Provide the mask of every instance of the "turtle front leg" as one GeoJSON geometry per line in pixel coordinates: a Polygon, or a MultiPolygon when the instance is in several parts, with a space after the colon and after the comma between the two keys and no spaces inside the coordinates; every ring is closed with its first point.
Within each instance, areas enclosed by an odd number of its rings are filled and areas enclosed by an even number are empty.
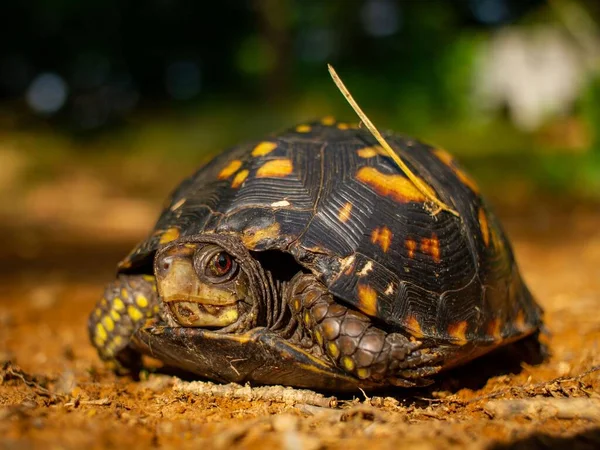
{"type": "Polygon", "coordinates": [[[131,343],[131,339],[134,334],[144,323],[148,318],[155,317],[159,312],[159,301],[154,277],[149,275],[122,275],[106,286],[103,298],[98,303],[88,318],[88,330],[90,338],[100,357],[116,370],[121,373],[134,372],[140,369],[141,358],[140,354],[131,343]]]}
{"type": "Polygon", "coordinates": [[[422,343],[398,333],[389,333],[374,325],[369,317],[335,302],[325,286],[312,275],[300,274],[292,279],[286,292],[289,305],[297,327],[294,336],[306,343],[307,338],[327,355],[336,366],[360,379],[377,384],[389,383],[394,385],[406,387],[429,384],[425,377],[435,374],[442,368],[435,363],[441,359],[443,350],[422,348],[422,343]]]}

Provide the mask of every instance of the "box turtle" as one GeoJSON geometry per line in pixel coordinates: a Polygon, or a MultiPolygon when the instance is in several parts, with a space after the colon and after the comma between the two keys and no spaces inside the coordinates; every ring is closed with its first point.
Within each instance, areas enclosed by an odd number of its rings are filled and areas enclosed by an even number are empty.
{"type": "Polygon", "coordinates": [[[522,280],[509,243],[497,220],[481,197],[477,185],[446,151],[389,132],[383,136],[413,174],[451,210],[436,210],[431,201],[388,156],[368,130],[327,118],[227,150],[191,176],[175,190],[151,234],[119,264],[116,280],[109,284],[89,319],[89,334],[101,357],[123,370],[139,367],[141,353],[151,355],[166,364],[216,381],[284,385],[332,390],[423,385],[433,375],[538,331],[542,313],[522,280]]]}

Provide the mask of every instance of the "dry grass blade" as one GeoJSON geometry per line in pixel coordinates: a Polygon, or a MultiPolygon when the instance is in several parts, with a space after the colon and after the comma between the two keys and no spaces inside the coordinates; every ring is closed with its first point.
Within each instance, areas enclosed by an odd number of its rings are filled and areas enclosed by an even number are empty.
{"type": "Polygon", "coordinates": [[[328,63],[328,70],[338,88],[360,118],[367,128],[390,157],[398,166],[421,193],[439,208],[433,212],[435,214],[441,210],[444,210],[456,216],[460,216],[458,212],[447,205],[438,198],[432,188],[419,179],[408,167],[400,157],[391,147],[360,107],[354,99],[332,66],[328,63]]]}

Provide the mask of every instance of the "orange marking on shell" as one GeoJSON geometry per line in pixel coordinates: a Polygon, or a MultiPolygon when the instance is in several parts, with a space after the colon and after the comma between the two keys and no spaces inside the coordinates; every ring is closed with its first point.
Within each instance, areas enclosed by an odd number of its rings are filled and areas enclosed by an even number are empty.
{"type": "Polygon", "coordinates": [[[424,335],[421,326],[419,322],[415,316],[409,316],[406,321],[406,328],[410,331],[411,335],[417,338],[422,338],[424,335]]]}
{"type": "Polygon", "coordinates": [[[372,167],[362,167],[357,172],[356,177],[359,181],[369,186],[381,195],[388,196],[401,203],[416,202],[425,202],[426,198],[415,186],[410,180],[401,175],[389,174],[385,174],[372,167]]]}
{"type": "Polygon", "coordinates": [[[374,289],[367,285],[362,284],[358,284],[358,288],[359,308],[368,315],[375,316],[377,312],[377,293],[374,289]]]}
{"type": "Polygon", "coordinates": [[[236,172],[242,166],[242,162],[239,160],[233,160],[219,172],[218,177],[218,179],[224,179],[228,178],[236,172]]]}
{"type": "Polygon", "coordinates": [[[375,244],[379,244],[385,253],[389,249],[393,235],[391,231],[385,226],[373,229],[371,235],[371,242],[375,244]]]}
{"type": "Polygon", "coordinates": [[[349,124],[345,123],[338,123],[337,126],[338,129],[342,130],[346,130],[350,128],[349,124]]]}
{"type": "Polygon", "coordinates": [[[421,239],[421,251],[426,254],[430,255],[436,263],[440,263],[440,257],[441,253],[439,240],[434,233],[431,238],[425,238],[421,239]]]}
{"type": "Polygon", "coordinates": [[[257,145],[256,146],[251,153],[252,157],[264,156],[270,153],[277,148],[277,144],[275,142],[266,141],[262,142],[261,142],[257,145]]]}
{"type": "Polygon", "coordinates": [[[461,169],[457,165],[453,157],[449,153],[442,149],[435,149],[433,152],[442,162],[452,170],[460,181],[471,189],[474,193],[479,194],[479,188],[475,181],[461,169]]]}
{"type": "Polygon", "coordinates": [[[243,184],[249,173],[249,171],[245,169],[237,173],[234,178],[232,182],[232,188],[237,188],[243,184]]]}
{"type": "Polygon", "coordinates": [[[486,247],[489,245],[490,235],[488,222],[486,214],[483,208],[480,208],[478,214],[478,219],[483,240],[486,247]]]}
{"type": "Polygon", "coordinates": [[[326,116],[321,119],[321,124],[326,126],[330,126],[334,125],[336,121],[334,117],[332,116],[326,116]]]}
{"type": "Polygon", "coordinates": [[[527,331],[529,327],[527,325],[524,312],[523,310],[519,310],[514,320],[514,326],[518,331],[523,332],[527,331]]]}
{"type": "Polygon", "coordinates": [[[284,177],[292,173],[293,169],[293,165],[291,159],[275,159],[266,162],[257,170],[256,177],[261,178],[284,177]]]}
{"type": "Polygon", "coordinates": [[[241,238],[242,241],[247,248],[252,249],[256,247],[258,243],[268,239],[277,239],[280,235],[280,224],[276,222],[264,228],[256,230],[255,229],[245,230],[241,238]]]}
{"type": "Polygon", "coordinates": [[[458,345],[463,345],[467,343],[466,334],[467,329],[468,325],[466,320],[449,325],[447,330],[450,337],[455,340],[458,345]]]}
{"type": "Polygon", "coordinates": [[[416,247],[417,249],[417,244],[415,240],[409,238],[405,240],[405,246],[407,249],[409,258],[414,258],[416,247]]]}
{"type": "Polygon", "coordinates": [[[365,147],[358,150],[357,151],[357,155],[362,158],[369,158],[373,157],[377,155],[382,155],[386,156],[387,155],[381,146],[371,146],[369,147],[365,147]]]}
{"type": "Polygon", "coordinates": [[[347,202],[339,209],[338,214],[338,219],[343,223],[345,223],[350,219],[353,206],[350,202],[347,202]]]}
{"type": "Polygon", "coordinates": [[[489,323],[487,327],[487,333],[494,338],[495,341],[498,341],[502,339],[502,333],[501,335],[502,327],[502,323],[500,319],[501,318],[493,318],[489,323]]]}
{"type": "Polygon", "coordinates": [[[300,133],[307,133],[311,131],[311,127],[310,125],[302,124],[304,125],[299,125],[296,127],[296,131],[300,133]]]}
{"type": "Polygon", "coordinates": [[[174,227],[170,228],[163,233],[161,235],[159,241],[160,244],[165,244],[170,242],[176,239],[180,236],[180,230],[174,227]]]}

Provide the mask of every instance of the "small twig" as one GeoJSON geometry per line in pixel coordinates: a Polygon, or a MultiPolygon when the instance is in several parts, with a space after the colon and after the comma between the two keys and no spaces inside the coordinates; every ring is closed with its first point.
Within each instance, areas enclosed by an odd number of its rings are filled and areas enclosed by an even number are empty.
{"type": "Polygon", "coordinates": [[[525,416],[531,419],[546,419],[550,418],[567,419],[582,419],[595,421],[600,420],[600,400],[585,398],[567,398],[565,399],[536,397],[528,399],[496,400],[492,400],[484,406],[485,411],[493,417],[499,419],[508,419],[517,416],[525,416]]]}
{"type": "Polygon", "coordinates": [[[108,406],[112,403],[110,399],[108,398],[102,398],[104,399],[90,400],[80,400],[76,399],[75,401],[65,403],[64,406],[69,407],[76,407],[81,405],[102,406],[108,406]]]}
{"type": "Polygon", "coordinates": [[[438,210],[445,210],[458,217],[459,213],[438,199],[433,189],[416,176],[392,148],[356,102],[345,85],[342,81],[333,67],[328,63],[328,69],[331,76],[336,85],[364,124],[388,155],[398,166],[402,171],[421,193],[438,207],[438,210]]]}
{"type": "Polygon", "coordinates": [[[327,397],[312,391],[279,386],[250,387],[249,385],[243,386],[233,383],[222,385],[205,382],[196,381],[192,382],[185,382],[181,380],[176,380],[173,388],[177,391],[182,392],[186,392],[203,395],[211,395],[216,397],[240,399],[250,401],[259,400],[279,402],[291,405],[300,403],[324,407],[333,407],[337,406],[337,398],[333,397],[327,397]]]}

